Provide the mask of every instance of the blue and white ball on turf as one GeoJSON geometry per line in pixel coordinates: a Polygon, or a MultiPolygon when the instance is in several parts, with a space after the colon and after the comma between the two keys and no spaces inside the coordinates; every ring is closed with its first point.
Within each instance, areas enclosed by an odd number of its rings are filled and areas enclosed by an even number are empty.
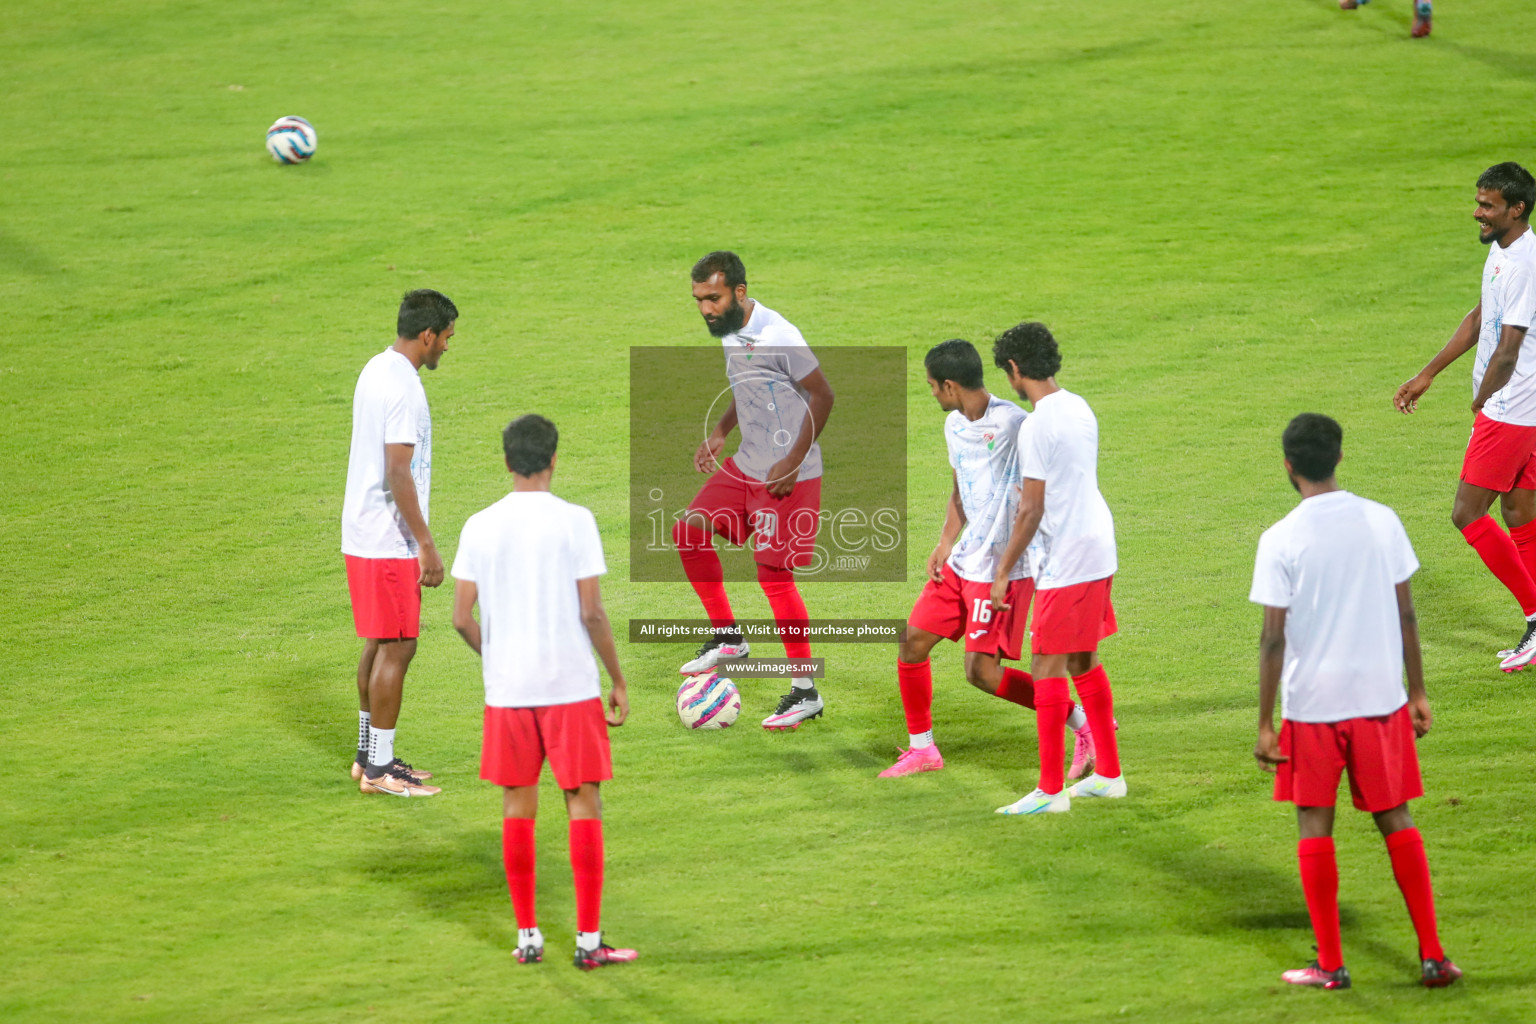
{"type": "Polygon", "coordinates": [[[283,164],[293,164],[305,162],[313,156],[317,143],[317,135],[313,126],[303,118],[295,116],[285,116],[277,120],[267,131],[266,148],[276,161],[283,164]]]}
{"type": "Polygon", "coordinates": [[[681,721],[691,729],[716,729],[727,728],[735,722],[741,709],[740,695],[733,682],[711,670],[685,678],[677,694],[677,709],[681,721]]]}

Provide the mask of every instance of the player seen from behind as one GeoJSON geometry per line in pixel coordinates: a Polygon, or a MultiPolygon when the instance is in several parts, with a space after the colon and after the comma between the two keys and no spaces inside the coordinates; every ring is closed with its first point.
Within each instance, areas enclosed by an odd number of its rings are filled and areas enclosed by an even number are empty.
{"type": "Polygon", "coordinates": [[[1431,714],[1424,687],[1422,661],[1409,579],[1419,565],[1399,518],[1390,508],[1339,489],[1335,475],[1341,454],[1342,430],[1336,421],[1318,414],[1302,414],[1291,421],[1282,436],[1285,470],[1303,501],[1260,538],[1250,599],[1264,608],[1260,650],[1259,725],[1255,755],[1262,769],[1276,774],[1273,799],[1297,805],[1299,869],[1319,955],[1310,965],[1282,974],[1287,983],[1333,989],[1351,987],[1342,956],[1337,896],[1338,873],[1332,836],[1339,776],[1347,769],[1354,806],[1371,813],[1386,843],[1393,871],[1417,935],[1423,985],[1449,986],[1462,975],[1441,949],[1424,843],[1406,804],[1423,793],[1414,741],[1430,729],[1431,714]],[[1276,690],[1282,691],[1282,727],[1277,736],[1272,720],[1276,690]]]}
{"type": "Polygon", "coordinates": [[[1483,271],[1480,303],[1465,316],[1449,340],[1424,369],[1397,389],[1393,402],[1402,413],[1411,414],[1437,375],[1465,352],[1477,348],[1472,370],[1474,418],[1452,510],[1452,522],[1498,580],[1511,592],[1525,614],[1524,631],[1515,647],[1498,652],[1501,670],[1521,670],[1536,660],[1536,340],[1528,340],[1528,330],[1536,316],[1536,237],[1528,228],[1529,215],[1536,202],[1536,179],[1516,163],[1503,163],[1487,169],[1478,179],[1474,217],[1480,225],[1479,239],[1490,248],[1483,271]],[[1507,533],[1488,512],[1498,499],[1507,533]]]}
{"type": "MultiPolygon", "coordinates": [[[[716,425],[694,453],[695,469],[711,475],[672,532],[683,567],[711,622],[715,634],[681,670],[685,676],[708,671],[724,659],[741,658],[750,653],[725,593],[722,564],[712,544],[716,533],[735,546],[752,541],[758,581],[769,602],[788,658],[811,658],[806,605],[797,587],[793,570],[810,562],[819,525],[822,465],[818,439],[835,402],[832,389],[799,331],[779,314],[748,297],[745,268],[736,253],[717,250],[700,259],[691,271],[693,297],[711,335],[721,339],[732,396],[716,425]],[[740,444],[734,456],[718,460],[729,434],[739,426],[740,444]]],[[[793,677],[790,690],[763,723],[765,730],[793,729],[823,713],[823,700],[810,677],[793,677]]]]}
{"type": "Polygon", "coordinates": [[[1013,327],[995,339],[994,363],[1006,372],[1011,387],[1031,404],[1032,413],[1020,427],[1017,441],[1022,483],[1019,506],[1005,550],[997,562],[990,598],[994,611],[1009,609],[1010,573],[1033,542],[1040,544],[1035,562],[1034,621],[1031,646],[1041,770],[1037,789],[997,812],[1011,815],[1068,812],[1071,796],[1119,798],[1127,793],[1120,766],[1110,683],[1096,653],[1099,641],[1117,631],[1111,600],[1112,577],[1117,568],[1113,518],[1097,484],[1098,424],[1087,402],[1054,382],[1062,361],[1056,341],[1043,323],[1031,322],[1013,327]],[[1095,772],[1066,791],[1062,775],[1063,729],[1072,706],[1068,684],[1069,674],[1092,729],[1097,763],[1095,772]]]}
{"type": "Polygon", "coordinates": [[[616,949],[602,942],[600,918],[604,863],[604,843],[599,784],[613,777],[607,727],[622,725],[629,711],[626,689],[598,582],[607,569],[593,513],[550,493],[559,434],[554,424],[539,415],[525,415],[511,422],[502,434],[505,462],[513,477],[513,492],[466,521],[451,572],[455,580],[453,625],[481,657],[485,692],[481,778],[503,787],[503,861],[518,927],[516,958],[525,964],[541,962],[544,942],[536,920],[534,823],[540,774],[546,757],[564,797],[569,817],[569,850],[575,886],[577,926],[575,966],[584,970],[636,959],[635,950],[616,949]],[[594,647],[611,679],[605,717],[594,647]]]}
{"type": "Polygon", "coordinates": [[[418,770],[394,755],[394,742],[405,677],[418,643],[422,586],[437,587],[443,580],[443,564],[428,526],[432,455],[432,423],[419,368],[435,369],[455,332],[457,307],[440,292],[423,289],[405,294],[398,311],[396,342],[369,361],[358,378],[354,394],[353,423],[342,522],[342,544],[356,632],[365,642],[358,666],[359,734],[352,775],[362,792],[406,797],[435,795],[440,789],[424,784],[432,773],[418,770]]]}
{"type": "MultiPolygon", "coordinates": [[[[1027,553],[1009,574],[1008,610],[995,612],[990,601],[996,561],[1007,543],[1019,499],[1018,431],[1027,414],[1018,406],[986,391],[981,357],[968,341],[954,338],[931,348],[924,360],[927,383],[940,408],[948,413],[943,426],[953,480],[939,542],[926,559],[928,580],[911,613],[897,663],[898,680],[911,746],[880,777],[895,777],[944,768],[932,731],[933,684],[929,653],[941,639],[964,640],[966,679],[979,689],[1019,705],[1034,709],[1033,677],[1017,668],[1002,668],[1002,659],[1019,660],[1033,585],[1027,553]]],[[[1075,779],[1093,769],[1093,745],[1083,710],[1073,707],[1067,721],[1077,735],[1070,777],[1075,779]]]]}

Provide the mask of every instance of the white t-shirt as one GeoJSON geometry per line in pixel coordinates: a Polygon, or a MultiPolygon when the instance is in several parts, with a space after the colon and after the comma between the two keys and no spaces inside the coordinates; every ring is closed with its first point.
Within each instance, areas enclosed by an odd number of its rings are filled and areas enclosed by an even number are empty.
{"type": "MultiPolygon", "coordinates": [[[[948,414],[944,428],[950,464],[954,470],[966,524],[949,557],[949,565],[961,579],[991,583],[998,560],[1007,544],[1020,499],[1017,442],[1019,428],[1027,414],[1016,404],[992,395],[987,409],[979,420],[971,421],[959,409],[948,414]]],[[[1021,579],[1030,576],[1030,560],[1028,556],[1021,557],[1010,573],[1010,579],[1021,579]]]]}
{"type": "MultiPolygon", "coordinates": [[[[741,440],[733,461],[743,475],[764,482],[773,466],[791,449],[809,412],[805,391],[799,382],[819,368],[819,363],[796,327],[755,299],[752,314],[740,330],[722,338],[727,374],[734,397],[741,440]]],[[[801,465],[797,480],[815,479],[823,475],[819,444],[813,441],[801,465]]]]}
{"type": "MultiPolygon", "coordinates": [[[[1487,366],[1495,351],[1504,325],[1530,328],[1536,320],[1536,235],[1529,228],[1506,249],[1495,243],[1490,245],[1482,280],[1481,324],[1473,373],[1473,395],[1479,389],[1487,366]]],[[[1486,416],[1500,422],[1527,426],[1536,425],[1536,339],[1528,333],[1522,343],[1516,367],[1508,383],[1488,400],[1482,410],[1486,416]]]]}
{"type": "Polygon", "coordinates": [[[406,558],[419,556],[419,546],[398,509],[386,478],[385,444],[413,445],[410,468],[422,517],[429,521],[432,427],[426,396],[417,369],[406,356],[390,348],[370,359],[359,376],[354,394],[352,434],[342,521],[342,552],[364,558],[406,558]]]}
{"type": "Polygon", "coordinates": [[[1117,570],[1113,517],[1097,486],[1098,425],[1095,417],[1084,398],[1060,389],[1036,402],[1033,413],[1020,426],[1018,443],[1021,477],[1045,481],[1044,512],[1036,534],[1035,577],[1038,590],[1056,589],[1112,576],[1117,570]]]}
{"type": "Polygon", "coordinates": [[[607,573],[596,522],[590,510],[541,491],[512,493],[468,519],[462,532],[450,575],[476,584],[482,639],[482,661],[486,705],[500,707],[534,707],[577,702],[601,695],[599,677],[590,637],[582,621],[577,581],[607,573]]]}
{"type": "Polygon", "coordinates": [[[1308,497],[1284,518],[1263,533],[1259,542],[1250,601],[1266,606],[1287,609],[1282,684],[1282,717],[1299,722],[1328,722],[1390,714],[1407,703],[1403,679],[1403,647],[1395,586],[1409,579],[1419,565],[1400,519],[1390,508],[1341,490],[1308,497]]]}

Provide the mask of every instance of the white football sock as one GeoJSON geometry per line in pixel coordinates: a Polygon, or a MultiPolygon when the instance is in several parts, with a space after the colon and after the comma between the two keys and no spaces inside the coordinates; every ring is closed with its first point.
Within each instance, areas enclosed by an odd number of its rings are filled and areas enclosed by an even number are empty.
{"type": "Polygon", "coordinates": [[[1075,731],[1083,729],[1087,724],[1086,716],[1080,705],[1074,706],[1073,711],[1069,714],[1066,724],[1075,731]]]}
{"type": "Polygon", "coordinates": [[[369,760],[370,765],[376,767],[385,767],[393,761],[393,749],[395,729],[379,729],[369,726],[370,737],[369,760]]]}
{"type": "Polygon", "coordinates": [[[921,734],[909,734],[909,739],[910,747],[915,749],[920,748],[932,747],[934,743],[933,733],[931,729],[921,734]]]}
{"type": "Polygon", "coordinates": [[[576,939],[577,945],[582,951],[591,952],[597,950],[601,941],[601,932],[582,932],[578,931],[576,939]]]}
{"type": "Polygon", "coordinates": [[[358,752],[366,755],[369,748],[370,711],[359,711],[360,727],[358,745],[358,752]]]}
{"type": "Polygon", "coordinates": [[[799,690],[809,690],[815,688],[814,682],[811,678],[805,677],[794,677],[791,681],[792,689],[799,690]]]}
{"type": "Polygon", "coordinates": [[[519,948],[530,946],[542,948],[544,944],[544,938],[540,929],[536,926],[529,929],[519,929],[517,943],[519,948]]]}

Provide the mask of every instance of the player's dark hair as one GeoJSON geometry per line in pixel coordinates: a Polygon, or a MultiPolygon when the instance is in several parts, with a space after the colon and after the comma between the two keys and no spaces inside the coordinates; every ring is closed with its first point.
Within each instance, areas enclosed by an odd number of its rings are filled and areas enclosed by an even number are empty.
{"type": "Polygon", "coordinates": [[[403,297],[397,317],[397,337],[408,339],[418,337],[423,331],[442,332],[457,319],[458,311],[453,302],[441,293],[430,289],[419,289],[406,293],[403,297]]]}
{"type": "Polygon", "coordinates": [[[503,431],[503,445],[506,463],[513,472],[526,477],[535,475],[549,468],[558,445],[558,429],[548,418],[535,414],[527,414],[513,420],[503,431]]]}
{"type": "Polygon", "coordinates": [[[733,251],[714,251],[701,258],[692,268],[691,276],[693,283],[705,283],[716,273],[722,274],[727,287],[733,289],[738,286],[747,284],[746,272],[742,261],[733,251]]]}
{"type": "Polygon", "coordinates": [[[1047,327],[1041,322],[1024,322],[1004,332],[995,340],[993,348],[994,363],[997,367],[1006,371],[1011,359],[1023,377],[1041,381],[1054,377],[1061,367],[1061,357],[1056,341],[1047,327]]]}
{"type": "Polygon", "coordinates": [[[1283,452],[1296,474],[1314,483],[1320,483],[1334,476],[1342,448],[1342,429],[1339,423],[1324,414],[1304,413],[1294,417],[1281,436],[1283,452]]]}
{"type": "Polygon", "coordinates": [[[1521,219],[1528,220],[1536,203],[1536,178],[1519,164],[1511,161],[1498,164],[1487,169],[1478,179],[1477,188],[1499,191],[1507,205],[1512,206],[1517,203],[1525,203],[1521,219]]]}
{"type": "Polygon", "coordinates": [[[951,339],[940,343],[929,350],[924,359],[925,370],[930,378],[942,384],[946,380],[953,381],[963,388],[972,390],[984,387],[984,371],[979,354],[971,343],[962,339],[951,339]]]}

